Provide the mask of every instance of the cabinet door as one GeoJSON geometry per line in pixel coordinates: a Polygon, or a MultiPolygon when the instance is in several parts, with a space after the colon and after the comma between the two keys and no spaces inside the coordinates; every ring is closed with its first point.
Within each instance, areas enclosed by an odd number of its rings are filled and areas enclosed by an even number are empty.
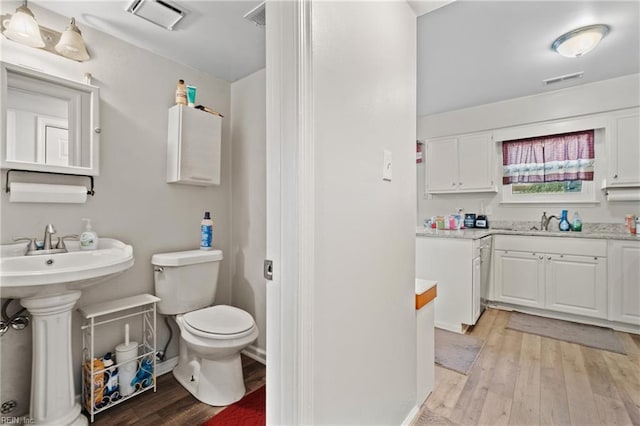
{"type": "Polygon", "coordinates": [[[498,250],[494,251],[495,259],[495,274],[494,278],[495,288],[495,296],[496,300],[509,303],[540,308],[544,308],[544,264],[540,254],[528,252],[516,252],[498,250]]]}
{"type": "Polygon", "coordinates": [[[469,192],[478,191],[496,190],[495,181],[495,176],[494,148],[492,143],[491,134],[487,133],[482,134],[468,135],[458,137],[458,146],[459,172],[457,186],[460,191],[465,191],[469,192]]]}
{"type": "Polygon", "coordinates": [[[458,164],[457,159],[457,138],[445,138],[443,139],[429,140],[426,144],[426,163],[425,161],[426,191],[429,193],[455,192],[457,189],[458,164]]]}
{"type": "Polygon", "coordinates": [[[602,257],[559,255],[545,255],[546,290],[545,288],[546,309],[599,318],[607,318],[607,292],[606,259],[602,257]]]}
{"type": "Polygon", "coordinates": [[[473,259],[472,272],[472,314],[473,324],[475,324],[478,319],[480,315],[481,307],[481,282],[482,278],[481,263],[481,257],[479,256],[473,259]]]}
{"type": "Polygon", "coordinates": [[[167,165],[167,182],[171,182],[198,185],[220,185],[221,136],[222,122],[220,117],[186,106],[177,105],[169,109],[167,165]]]}
{"type": "Polygon", "coordinates": [[[609,241],[608,270],[609,304],[609,320],[618,321],[631,324],[640,325],[640,241],[609,241]]]}
{"type": "Polygon", "coordinates": [[[616,126],[615,136],[610,144],[610,167],[609,186],[640,186],[640,113],[637,111],[628,115],[621,116],[616,118],[616,126]]]}

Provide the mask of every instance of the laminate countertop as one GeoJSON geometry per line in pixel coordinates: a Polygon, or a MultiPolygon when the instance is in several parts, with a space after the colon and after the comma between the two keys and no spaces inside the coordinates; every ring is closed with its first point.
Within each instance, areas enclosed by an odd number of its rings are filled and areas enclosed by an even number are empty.
{"type": "Polygon", "coordinates": [[[422,226],[416,227],[416,237],[423,237],[449,238],[470,239],[479,239],[491,235],[515,235],[545,237],[576,238],[640,241],[640,235],[631,235],[624,227],[617,224],[594,224],[590,225],[583,225],[583,230],[579,232],[567,231],[569,232],[529,230],[530,226],[497,226],[486,229],[473,228],[458,230],[446,230],[428,229],[422,226]]]}

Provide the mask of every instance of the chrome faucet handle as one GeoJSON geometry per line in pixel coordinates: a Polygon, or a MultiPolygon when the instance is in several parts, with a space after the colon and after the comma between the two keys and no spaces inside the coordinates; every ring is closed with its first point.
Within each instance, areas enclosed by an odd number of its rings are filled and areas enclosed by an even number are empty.
{"type": "Polygon", "coordinates": [[[76,234],[69,234],[71,235],[66,235],[62,237],[57,237],[56,249],[62,249],[66,250],[66,246],[64,240],[67,239],[78,240],[78,235],[76,234]]]}
{"type": "Polygon", "coordinates": [[[33,251],[37,250],[36,238],[20,237],[22,238],[14,238],[13,241],[16,242],[25,241],[29,241],[27,248],[28,251],[33,251]]]}
{"type": "Polygon", "coordinates": [[[48,250],[52,249],[51,240],[51,235],[56,233],[56,229],[55,228],[52,224],[48,224],[45,228],[44,235],[43,246],[43,250],[48,250]]]}

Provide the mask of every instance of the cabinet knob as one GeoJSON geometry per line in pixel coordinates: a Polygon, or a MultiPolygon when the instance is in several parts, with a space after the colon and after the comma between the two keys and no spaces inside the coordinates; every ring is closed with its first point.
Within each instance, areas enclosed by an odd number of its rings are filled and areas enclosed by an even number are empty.
{"type": "Polygon", "coordinates": [[[552,260],[552,258],[550,255],[548,258],[547,256],[547,260],[550,260],[548,261],[552,260]]]}
{"type": "Polygon", "coordinates": [[[563,258],[564,255],[560,255],[560,258],[563,258]]]}
{"type": "Polygon", "coordinates": [[[543,260],[544,256],[541,255],[537,258],[539,258],[539,260],[543,260]]]}
{"type": "Polygon", "coordinates": [[[452,182],[452,186],[455,186],[457,184],[454,182],[452,182]]]}
{"type": "Polygon", "coordinates": [[[462,182],[457,183],[461,186],[462,186],[462,182]]]}
{"type": "Polygon", "coordinates": [[[100,127],[96,127],[94,130],[94,132],[99,134],[100,132],[101,134],[101,129],[100,127]]]}
{"type": "Polygon", "coordinates": [[[598,260],[598,257],[594,257],[594,260],[598,260]]]}
{"type": "Polygon", "coordinates": [[[614,174],[613,178],[616,179],[618,178],[618,175],[616,174],[614,174]]]}

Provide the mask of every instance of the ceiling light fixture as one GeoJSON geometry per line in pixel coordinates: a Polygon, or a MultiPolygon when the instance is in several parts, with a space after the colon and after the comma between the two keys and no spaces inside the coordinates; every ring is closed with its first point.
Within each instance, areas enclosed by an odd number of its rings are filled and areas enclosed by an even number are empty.
{"type": "Polygon", "coordinates": [[[599,43],[609,32],[609,26],[602,24],[596,24],[575,29],[560,36],[552,43],[551,48],[564,57],[579,57],[584,55],[594,49],[599,43]]]}
{"type": "Polygon", "coordinates": [[[6,38],[24,45],[42,49],[61,56],[78,61],[86,61],[90,58],[80,31],[75,23],[75,18],[71,18],[70,24],[62,34],[58,32],[45,27],[39,26],[32,11],[27,6],[27,1],[25,0],[22,6],[18,7],[13,15],[8,14],[0,16],[0,22],[2,25],[1,32],[6,38]]]}
{"type": "Polygon", "coordinates": [[[37,22],[32,12],[27,6],[27,1],[25,0],[23,4],[17,8],[15,13],[9,20],[3,21],[4,29],[3,34],[9,39],[28,46],[39,48],[45,47],[45,43],[43,39],[37,22]]]}

